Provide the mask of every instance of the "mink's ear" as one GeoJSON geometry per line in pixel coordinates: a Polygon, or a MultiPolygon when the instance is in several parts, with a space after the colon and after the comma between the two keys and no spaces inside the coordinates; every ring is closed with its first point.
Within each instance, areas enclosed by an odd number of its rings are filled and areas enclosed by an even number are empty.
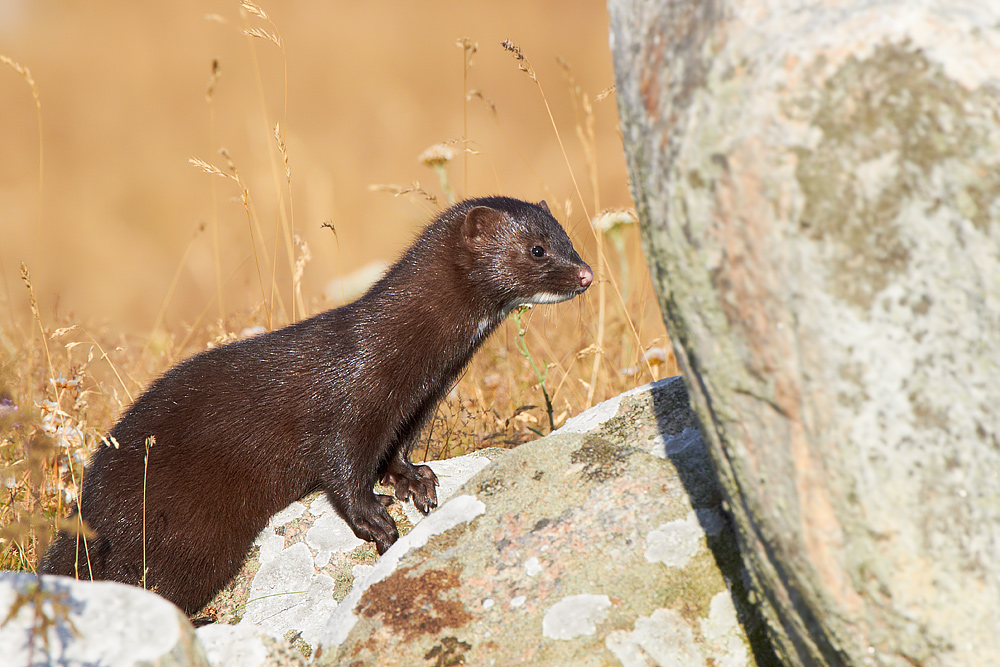
{"type": "Polygon", "coordinates": [[[502,217],[499,211],[485,206],[479,206],[472,209],[467,213],[462,225],[463,236],[470,241],[475,240],[499,226],[502,217]]]}
{"type": "Polygon", "coordinates": [[[538,206],[551,215],[551,212],[547,204],[544,200],[541,200],[538,204],[538,206]]]}

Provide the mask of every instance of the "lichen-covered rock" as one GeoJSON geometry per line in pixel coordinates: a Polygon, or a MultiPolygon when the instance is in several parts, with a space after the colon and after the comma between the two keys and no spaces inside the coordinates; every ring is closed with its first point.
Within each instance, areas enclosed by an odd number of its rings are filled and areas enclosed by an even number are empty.
{"type": "Polygon", "coordinates": [[[597,665],[750,665],[773,658],[765,644],[752,644],[739,621],[744,620],[758,640],[762,631],[745,600],[734,539],[720,508],[721,494],[711,481],[710,462],[700,438],[692,437],[693,420],[682,383],[676,377],[602,408],[605,416],[574,426],[595,429],[610,439],[583,434],[556,434],[517,448],[476,475],[448,502],[421,522],[384,555],[362,585],[340,604],[320,641],[318,664],[441,665],[468,664],[597,665]]]}
{"type": "MultiPolygon", "coordinates": [[[[303,654],[309,655],[332,613],[352,588],[359,574],[367,574],[378,557],[373,545],[358,539],[320,491],[293,503],[273,517],[256,540],[246,563],[234,579],[202,611],[216,618],[217,624],[245,624],[258,629],[262,635],[282,638],[303,654]]],[[[438,496],[442,502],[462,483],[494,459],[503,454],[503,450],[489,449],[470,455],[428,463],[439,476],[438,496]]],[[[408,502],[390,507],[401,533],[405,534],[423,516],[408,502]]],[[[221,633],[219,646],[227,645],[233,635],[221,633]]],[[[231,648],[240,649],[237,642],[231,648]]]]}
{"type": "Polygon", "coordinates": [[[38,577],[29,573],[0,572],[0,621],[6,620],[0,627],[0,664],[28,667],[54,664],[71,666],[98,665],[105,667],[208,667],[205,654],[187,617],[169,601],[142,589],[113,582],[91,582],[53,575],[42,575],[40,589],[38,577]]]}
{"type": "Polygon", "coordinates": [[[1000,652],[1000,409],[1000,23],[1000,3],[975,0],[815,0],[808,2],[761,0],[612,0],[609,4],[619,106],[633,192],[661,308],[732,509],[748,566],[783,658],[788,664],[938,666],[994,664],[1000,652]]]}

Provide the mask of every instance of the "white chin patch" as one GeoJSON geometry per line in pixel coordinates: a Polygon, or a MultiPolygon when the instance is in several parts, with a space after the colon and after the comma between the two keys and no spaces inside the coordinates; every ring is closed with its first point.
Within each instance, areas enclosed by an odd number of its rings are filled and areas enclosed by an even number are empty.
{"type": "Polygon", "coordinates": [[[566,294],[561,294],[542,292],[533,295],[524,301],[523,303],[530,304],[550,304],[565,301],[570,299],[576,295],[572,293],[566,294]]]}

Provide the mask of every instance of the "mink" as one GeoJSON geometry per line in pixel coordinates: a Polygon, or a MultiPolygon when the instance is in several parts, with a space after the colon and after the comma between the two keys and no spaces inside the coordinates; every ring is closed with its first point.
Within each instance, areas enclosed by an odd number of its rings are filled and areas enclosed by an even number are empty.
{"type": "Polygon", "coordinates": [[[410,449],[441,399],[459,378],[475,352],[512,310],[520,305],[562,302],[586,291],[594,277],[547,206],[500,196],[465,200],[440,213],[388,271],[360,299],[275,331],[207,350],[178,364],[152,383],[110,430],[109,443],[96,450],[85,471],[78,512],[95,535],[86,540],[63,530],[43,557],[41,572],[117,581],[150,588],[192,615],[236,574],[253,542],[273,514],[319,488],[360,539],[373,542],[381,555],[398,539],[397,527],[386,510],[392,499],[373,493],[376,480],[391,486],[400,502],[409,499],[425,514],[437,505],[437,479],[430,467],[410,462],[410,449]]]}

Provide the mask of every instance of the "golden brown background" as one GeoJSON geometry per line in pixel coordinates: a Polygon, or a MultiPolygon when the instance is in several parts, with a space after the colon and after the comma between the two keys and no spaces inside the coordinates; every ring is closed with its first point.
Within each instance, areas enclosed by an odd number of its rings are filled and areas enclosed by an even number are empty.
{"type": "MultiPolygon", "coordinates": [[[[460,195],[502,194],[550,202],[584,257],[597,267],[588,219],[596,207],[631,206],[613,96],[593,104],[598,192],[591,188],[579,133],[584,118],[558,55],[569,65],[577,87],[592,100],[614,82],[603,2],[262,2],[270,22],[246,13],[236,1],[92,2],[1,0],[0,5],[0,52],[31,70],[41,102],[43,181],[39,198],[39,125],[31,89],[13,68],[0,64],[0,309],[24,328],[28,296],[17,274],[21,261],[28,265],[44,318],[100,323],[116,331],[149,333],[162,310],[166,329],[190,324],[214,302],[217,289],[212,227],[218,219],[225,311],[261,303],[246,214],[233,182],[201,172],[187,162],[192,156],[226,168],[218,148],[226,148],[248,189],[266,239],[257,261],[270,262],[275,248],[279,189],[286,189],[272,132],[276,121],[284,132],[291,175],[291,218],[313,253],[303,275],[309,311],[318,310],[327,283],[377,258],[392,261],[433,211],[427,201],[370,190],[371,183],[420,184],[444,201],[435,174],[416,159],[428,145],[462,138],[464,110],[474,155],[469,155],[467,187],[461,156],[451,163],[451,182],[460,195]],[[455,39],[465,36],[478,43],[467,83],[495,103],[496,119],[479,98],[464,102],[463,53],[455,39]],[[499,43],[506,38],[519,45],[535,70],[545,96],[499,43]],[[578,198],[544,105],[547,99],[584,198],[578,198]],[[242,34],[247,26],[273,31],[284,46],[242,34]],[[205,100],[213,59],[221,68],[211,104],[205,100]],[[329,219],[336,226],[340,253],[333,234],[319,225],[329,219]]],[[[290,301],[287,251],[278,243],[276,283],[290,301]]],[[[595,309],[592,301],[577,299],[570,316],[586,323],[595,309]]],[[[637,263],[632,277],[646,269],[637,263]]]]}

